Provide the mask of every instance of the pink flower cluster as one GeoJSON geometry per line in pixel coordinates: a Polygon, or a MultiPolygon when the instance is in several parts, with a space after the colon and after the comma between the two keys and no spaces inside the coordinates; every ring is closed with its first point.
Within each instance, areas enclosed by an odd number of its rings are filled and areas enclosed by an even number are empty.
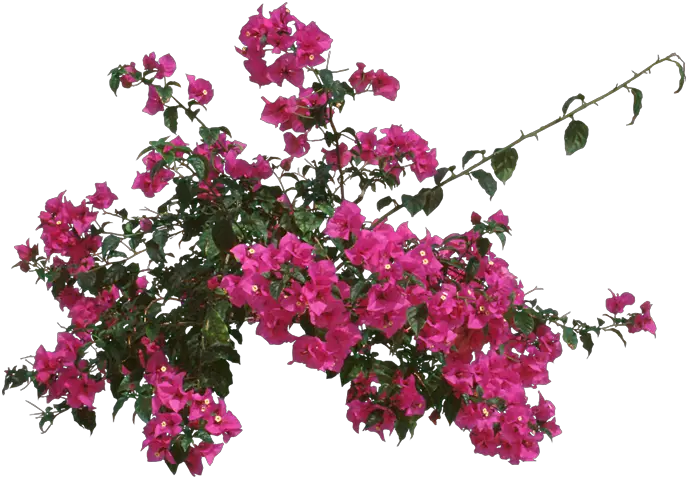
{"type": "Polygon", "coordinates": [[[357,94],[365,91],[368,86],[372,85],[373,94],[382,96],[392,101],[396,99],[397,93],[400,88],[400,84],[397,79],[389,75],[380,69],[376,71],[370,70],[364,73],[365,63],[357,62],[357,71],[354,72],[349,79],[349,82],[357,94]]]}
{"type": "MultiPolygon", "coordinates": [[[[140,189],[146,197],[151,198],[163,189],[175,175],[173,171],[164,167],[160,168],[151,179],[151,173],[154,167],[158,162],[163,161],[163,156],[156,151],[152,151],[142,158],[147,170],[144,173],[138,172],[131,189],[140,189]]],[[[182,143],[180,138],[176,137],[171,143],[181,145],[187,145],[182,143]]]]}
{"type": "MultiPolygon", "coordinates": [[[[241,425],[237,419],[227,408],[223,398],[216,403],[211,392],[208,388],[202,396],[192,388],[184,389],[184,374],[170,364],[158,343],[162,343],[162,336],[157,343],[144,336],[140,340],[146,350],[147,360],[143,352],[139,350],[139,360],[146,371],[143,378],[154,388],[151,405],[153,416],[144,429],[145,439],[141,449],[148,447],[147,458],[149,462],[166,461],[175,465],[170,449],[172,441],[182,432],[183,421],[179,411],[190,405],[188,426],[192,430],[198,430],[202,428],[212,436],[222,436],[224,444],[241,433],[241,425]]],[[[96,381],[82,371],[87,367],[86,361],[77,361],[77,352],[91,337],[89,333],[90,327],[106,311],[111,308],[120,296],[118,288],[114,286],[94,298],[83,296],[79,290],[67,285],[57,297],[61,309],[68,308],[68,316],[76,327],[85,330],[78,333],[59,333],[56,352],[46,352],[42,345],[37,350],[34,366],[37,381],[47,386],[46,392],[48,402],[67,396],[67,403],[70,407],[77,408],[84,406],[93,411],[95,394],[105,389],[106,378],[96,381]]],[[[192,475],[201,475],[203,468],[201,462],[203,456],[210,465],[224,445],[202,442],[190,446],[186,463],[192,475]]],[[[144,275],[136,279],[136,286],[142,289],[148,285],[144,275]]],[[[111,328],[117,321],[117,316],[107,321],[107,326],[111,328]]],[[[121,365],[122,374],[127,375],[131,372],[121,365]]],[[[136,385],[130,384],[130,390],[134,389],[136,385]]]]}
{"type": "Polygon", "coordinates": [[[325,62],[322,54],[330,48],[332,40],[328,35],[320,30],[314,22],[306,25],[290,14],[285,4],[269,13],[269,18],[263,17],[262,4],[258,9],[258,14],[251,16],[240,32],[239,39],[244,46],[242,49],[236,48],[237,52],[245,58],[244,64],[250,75],[249,80],[261,86],[275,83],[281,86],[285,80],[301,88],[304,78],[303,68],[316,66],[325,62]],[[264,59],[268,44],[273,54],[281,54],[269,67],[264,59]],[[288,24],[293,21],[295,25],[295,32],[288,24]]]}
{"type": "MultiPolygon", "coordinates": [[[[634,333],[644,331],[651,332],[656,338],[656,326],[650,314],[651,304],[647,301],[640,306],[641,310],[641,314],[633,314],[631,317],[632,323],[627,325],[629,333],[634,333]]],[[[626,292],[620,295],[615,294],[610,290],[612,297],[606,300],[606,307],[609,312],[616,315],[623,312],[624,308],[635,303],[635,297],[630,293],[626,292]]]]}
{"type": "Polygon", "coordinates": [[[93,405],[95,394],[105,389],[105,384],[103,380],[96,381],[89,373],[88,361],[82,359],[78,360],[80,348],[85,344],[86,340],[67,332],[57,334],[57,349],[53,352],[49,352],[41,345],[36,352],[34,366],[37,382],[47,387],[48,394],[46,398],[47,402],[66,396],[66,401],[68,406],[76,409],[85,407],[91,410],[95,409],[93,405]]]}
{"type": "MultiPolygon", "coordinates": [[[[75,275],[80,272],[88,271],[94,264],[93,254],[101,247],[101,236],[86,234],[90,226],[97,217],[97,213],[88,209],[85,199],[79,206],[73,205],[71,201],[64,201],[64,191],[57,196],[47,201],[45,205],[45,210],[39,214],[40,224],[37,229],[42,229],[41,238],[45,244],[44,249],[48,258],[55,253],[69,257],[68,270],[70,274],[75,275]]],[[[111,192],[105,183],[97,183],[96,188],[96,193],[88,197],[95,208],[108,208],[117,197],[111,192]]],[[[55,256],[54,264],[58,266],[66,263],[55,256]]],[[[26,250],[18,250],[21,259],[26,250]]]]}
{"type": "MultiPolygon", "coordinates": [[[[152,407],[153,416],[143,429],[145,439],[142,444],[142,449],[148,446],[147,455],[150,462],[165,460],[171,464],[177,464],[171,452],[172,445],[176,440],[180,440],[185,429],[196,431],[204,431],[213,436],[222,436],[225,443],[242,432],[240,421],[227,409],[222,397],[216,402],[210,389],[201,394],[192,389],[184,389],[184,379],[185,373],[170,365],[162,351],[157,344],[148,342],[146,348],[150,356],[145,362],[146,372],[144,376],[147,382],[153,386],[152,407]]],[[[201,458],[205,458],[209,466],[222,449],[224,444],[203,441],[197,444],[189,446],[185,463],[193,476],[201,474],[203,469],[201,458]]]]}

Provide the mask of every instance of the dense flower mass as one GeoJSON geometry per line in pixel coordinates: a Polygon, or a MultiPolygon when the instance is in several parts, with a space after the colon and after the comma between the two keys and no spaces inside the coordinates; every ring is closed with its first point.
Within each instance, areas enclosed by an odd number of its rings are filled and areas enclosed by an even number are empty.
{"type": "Polygon", "coordinates": [[[550,384],[549,365],[562,354],[562,341],[574,350],[580,341],[590,354],[593,334],[611,330],[623,339],[618,327],[657,334],[649,300],[640,305],[641,312],[619,317],[636,299],[628,292],[605,299],[611,324],[591,326],[535,305],[505,260],[496,255],[488,235],[495,234],[503,244],[510,231],[509,218],[500,209],[485,220],[475,212],[470,215],[471,229],[460,234],[416,236],[404,222],[396,228],[386,222],[388,215],[369,222],[358,205],[368,188],[399,186],[408,167],[420,182],[434,176],[435,184],[413,197],[403,194],[401,206],[389,196],[378,201],[378,210],[392,203],[414,214],[423,209],[429,215],[442,200],[441,179],[455,167],[440,169],[435,149],[413,130],[398,125],[365,131],[334,127],[333,119],[350,97],[367,92],[394,101],[400,82],[381,69],[367,70],[361,61],[346,82],[337,80],[324,62],[333,40],[313,22],[303,23],[283,5],[264,16],[261,6],[242,28],[239,36],[249,80],[261,86],[287,82],[298,88],[298,94],[265,101],[260,119],[282,130],[286,159],[259,154],[250,162],[242,158],[248,145],[233,139],[228,128],[207,126],[197,115],[215,97],[211,82],[188,74],[188,108],[173,97],[176,63],[170,54],[143,56],[143,73],[132,63],[111,70],[110,89],[146,85],[148,98],[143,111],[152,116],[163,111],[164,125],[176,134],[180,110],[199,124],[201,141],[191,146],[178,136],[153,141],[139,155],[145,166],[131,184],[150,199],[171,184],[172,198],[144,216],[130,216],[126,209],[107,211],[118,198],[104,182],[95,184],[96,191],[76,206],[64,198],[65,191],[47,201],[39,217],[45,258],[30,241],[16,246],[21,271],[36,271],[71,322],[58,336],[54,352],[38,347],[31,370],[6,370],[5,390],[31,381],[52,406],[42,413],[41,428],[69,409],[78,425],[94,431],[96,394],[108,388],[116,399],[113,418],[127,400],[133,399],[135,416],[144,421],[142,446],[150,462],[165,462],[173,473],[182,462],[194,476],[203,473],[203,457],[210,466],[228,441],[242,432],[242,425],[224,402],[233,380],[229,363],[239,363],[240,326],[257,323],[256,333],[272,345],[291,343],[291,365],[299,363],[349,384],[346,416],[358,434],[362,426],[384,440],[394,431],[402,441],[429,409],[433,424],[443,415],[466,432],[477,453],[503,458],[513,464],[536,459],[542,438],[559,436],[554,404],[539,392],[539,403],[529,405],[525,389],[550,384]],[[189,252],[170,265],[167,241],[180,233],[179,244],[197,238],[189,252]],[[344,176],[360,180],[361,194],[355,201],[345,199],[344,176]],[[98,222],[98,214],[121,218],[121,232],[98,222]],[[371,347],[384,344],[393,360],[382,360],[371,347]],[[317,81],[305,88],[305,73],[313,73],[317,81]],[[145,252],[148,264],[129,261],[145,252]],[[280,186],[261,184],[274,175],[280,186]],[[268,51],[278,56],[270,65],[265,57],[268,51]],[[285,178],[294,179],[294,187],[285,188],[285,178]],[[326,146],[311,148],[313,141],[325,141],[326,146]],[[315,154],[321,161],[310,162],[304,157],[315,154]],[[169,301],[179,305],[163,311],[169,301]]]}

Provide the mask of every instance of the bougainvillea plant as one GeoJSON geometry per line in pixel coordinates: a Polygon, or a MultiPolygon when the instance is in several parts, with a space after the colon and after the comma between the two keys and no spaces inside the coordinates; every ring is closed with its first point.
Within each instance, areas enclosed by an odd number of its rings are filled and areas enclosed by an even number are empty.
{"type": "Polygon", "coordinates": [[[38,412],[40,430],[47,431],[57,416],[68,411],[79,425],[92,432],[96,425],[95,396],[107,388],[116,399],[113,418],[128,400],[134,403],[134,416],[145,422],[143,447],[150,461],[164,461],[173,473],[182,462],[196,476],[243,428],[224,400],[232,383],[231,363],[240,363],[241,326],[258,323],[256,332],[270,344],[293,343],[293,361],[342,380],[353,430],[370,430],[383,439],[394,431],[402,442],[426,413],[434,424],[441,417],[467,431],[476,452],[517,463],[536,459],[541,439],[561,434],[553,404],[540,394],[538,404],[528,404],[525,390],[549,383],[548,364],[562,354],[562,344],[592,352],[595,337],[610,330],[626,344],[622,331],[656,333],[649,300],[640,304],[640,312],[623,312],[637,301],[631,293],[611,293],[601,318],[591,325],[539,306],[493,249],[495,237],[503,247],[510,230],[508,217],[500,210],[486,218],[473,212],[469,231],[447,235],[418,237],[404,223],[395,228],[386,221],[398,210],[429,215],[443,203],[443,186],[462,176],[473,177],[490,197],[514,174],[519,159],[515,145],[569,119],[564,138],[565,154],[570,155],[587,145],[588,127],[573,115],[624,88],[633,95],[633,124],[642,107],[642,92],[627,85],[662,62],[673,62],[680,71],[678,94],[685,81],[685,64],[676,53],[660,59],[610,91],[588,102],[581,93],[565,101],[560,117],[488,155],[485,149],[467,151],[459,165],[440,166],[436,153],[419,134],[396,125],[365,131],[335,125],[335,117],[357,96],[368,92],[394,102],[401,83],[393,76],[359,62],[346,80],[336,78],[325,57],[333,40],[314,23],[303,24],[283,5],[265,16],[260,7],[238,33],[242,48],[236,48],[253,83],[296,86],[299,94],[265,101],[261,119],[283,132],[286,155],[239,159],[246,145],[233,139],[227,126],[207,126],[198,115],[215,96],[211,81],[186,74],[188,101],[180,83],[170,79],[178,69],[172,55],[145,54],[140,70],[134,62],[111,69],[109,85],[113,92],[144,85],[148,92],[143,112],[153,116],[161,112],[165,126],[176,135],[180,112],[199,125],[199,141],[192,147],[178,136],[156,139],[139,154],[146,171],[137,173],[132,185],[150,199],[167,187],[175,194],[147,216],[136,216],[112,207],[117,198],[106,182],[95,184],[95,193],[75,205],[62,192],[47,201],[39,217],[43,252],[29,240],[15,247],[21,261],[14,265],[44,281],[62,310],[67,307],[71,324],[58,333],[54,350],[39,346],[30,365],[6,369],[4,389],[33,385],[50,405],[38,412]],[[432,183],[415,194],[378,200],[377,211],[393,206],[378,218],[367,220],[358,205],[369,190],[397,188],[409,169],[419,181],[432,183]],[[190,252],[177,259],[165,248],[173,237],[190,244],[190,252]],[[382,360],[372,347],[384,345],[395,360],[382,360]],[[360,191],[354,198],[346,188],[355,177],[360,191]],[[324,141],[326,147],[310,150],[313,141],[324,141]],[[280,186],[261,184],[274,175],[280,186]]]}

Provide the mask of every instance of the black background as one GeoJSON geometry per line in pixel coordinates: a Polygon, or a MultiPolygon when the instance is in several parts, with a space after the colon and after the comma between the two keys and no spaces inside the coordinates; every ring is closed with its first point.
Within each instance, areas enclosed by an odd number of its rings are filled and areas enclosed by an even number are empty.
{"type": "MultiPolygon", "coordinates": [[[[657,297],[663,260],[658,258],[658,223],[669,194],[671,169],[659,159],[677,159],[685,149],[686,94],[671,96],[678,83],[675,67],[661,66],[647,79],[636,84],[645,89],[646,106],[634,128],[625,126],[631,117],[631,98],[618,95],[579,118],[591,122],[591,142],[585,151],[564,160],[560,130],[554,128],[536,144],[521,145],[518,174],[490,202],[475,184],[452,184],[436,217],[409,220],[437,232],[464,231],[472,209],[487,215],[502,207],[513,220],[513,247],[496,251],[512,258],[513,269],[530,287],[545,287],[538,301],[574,313],[578,319],[593,319],[609,289],[633,288],[637,296],[657,297]]],[[[555,116],[565,98],[580,92],[595,97],[677,44],[646,41],[644,46],[617,45],[612,34],[606,42],[559,34],[554,26],[523,27],[513,18],[502,27],[495,18],[438,8],[377,8],[373,2],[323,5],[319,2],[293,2],[289,7],[306,21],[315,20],[336,37],[336,64],[345,69],[358,59],[401,78],[401,102],[389,105],[369,95],[345,111],[346,126],[364,129],[402,122],[404,127],[418,129],[440,151],[441,167],[450,166],[466,149],[500,146],[555,116]]],[[[7,103],[22,102],[8,117],[16,126],[10,165],[15,170],[5,200],[4,219],[8,239],[25,240],[43,201],[68,187],[71,199],[80,200],[105,176],[130,212],[144,205],[141,192],[128,192],[136,167],[136,154],[151,137],[163,135],[162,123],[139,112],[145,97],[139,88],[113,98],[103,76],[114,64],[125,63],[151,50],[140,43],[176,46],[177,80],[186,71],[214,81],[216,99],[203,119],[212,126],[227,125],[252,153],[279,151],[280,132],[257,121],[259,95],[293,95],[293,91],[254,89],[233,50],[238,31],[255,4],[245,1],[214,14],[210,5],[201,4],[171,18],[153,9],[78,36],[66,28],[51,36],[48,48],[17,58],[29,78],[22,84],[12,84],[7,103]],[[139,29],[153,36],[147,39],[136,36],[139,29]]],[[[232,403],[246,430],[217,461],[219,473],[232,474],[253,467],[305,475],[333,464],[344,474],[395,469],[463,472],[495,461],[473,455],[465,435],[448,426],[419,426],[417,440],[393,453],[377,453],[380,443],[372,433],[355,434],[344,418],[344,395],[334,384],[301,368],[287,368],[287,349],[262,345],[251,330],[241,350],[242,367],[236,371],[232,403]]],[[[657,338],[635,337],[627,349],[614,337],[597,338],[591,361],[576,352],[557,362],[545,397],[556,401],[567,440],[554,442],[528,471],[551,472],[590,467],[618,472],[656,468],[666,423],[656,396],[665,372],[664,317],[658,319],[657,338]]],[[[80,478],[100,473],[158,474],[162,466],[145,464],[139,452],[142,426],[121,418],[110,424],[110,393],[98,397],[98,432],[89,440],[86,433],[73,431],[70,417],[61,418],[47,436],[39,437],[26,392],[12,392],[1,405],[4,430],[19,452],[34,459],[18,464],[26,475],[65,471],[80,478]]],[[[30,353],[34,344],[55,342],[54,324],[63,316],[26,274],[12,274],[4,291],[13,312],[4,318],[3,364],[30,353]]],[[[198,130],[182,122],[179,134],[194,142],[198,130]]],[[[404,182],[401,189],[413,192],[413,183],[404,182]]]]}

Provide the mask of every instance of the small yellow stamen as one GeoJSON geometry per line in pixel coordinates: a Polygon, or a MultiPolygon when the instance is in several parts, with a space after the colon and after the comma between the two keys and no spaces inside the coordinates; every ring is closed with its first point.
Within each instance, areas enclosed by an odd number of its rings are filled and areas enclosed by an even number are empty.
{"type": "Polygon", "coordinates": [[[419,254],[423,257],[426,256],[426,252],[422,250],[421,250],[419,254]]]}
{"type": "Polygon", "coordinates": [[[447,296],[443,294],[444,295],[440,295],[442,296],[440,297],[442,301],[446,300],[447,298],[447,296]]]}
{"type": "Polygon", "coordinates": [[[249,254],[254,254],[255,252],[256,251],[252,248],[251,248],[248,250],[249,254]]]}
{"type": "Polygon", "coordinates": [[[303,304],[299,301],[297,301],[296,304],[297,306],[301,306],[303,304]]]}
{"type": "Polygon", "coordinates": [[[484,306],[481,306],[480,305],[479,310],[481,313],[485,311],[485,310],[484,306]]]}
{"type": "Polygon", "coordinates": [[[204,400],[204,404],[207,405],[210,403],[210,399],[205,398],[207,399],[204,400]]]}
{"type": "Polygon", "coordinates": [[[385,270],[390,270],[391,268],[391,264],[386,264],[385,266],[385,270]]]}
{"type": "Polygon", "coordinates": [[[494,265],[494,262],[493,261],[489,261],[488,263],[490,266],[494,265]]]}
{"type": "Polygon", "coordinates": [[[162,366],[160,369],[160,371],[164,373],[164,371],[165,373],[167,369],[166,366],[162,366]]]}
{"type": "Polygon", "coordinates": [[[244,46],[242,49],[242,52],[246,52],[247,51],[247,47],[244,46]]]}
{"type": "Polygon", "coordinates": [[[483,408],[482,411],[483,415],[486,417],[490,416],[489,415],[489,410],[488,412],[487,408],[483,408]]]}
{"type": "Polygon", "coordinates": [[[254,292],[258,291],[259,287],[257,285],[253,285],[252,287],[252,291],[254,292]]]}
{"type": "Polygon", "coordinates": [[[202,91],[203,95],[207,95],[208,94],[207,90],[203,89],[205,90],[202,91]]]}
{"type": "Polygon", "coordinates": [[[61,219],[60,221],[59,219],[57,222],[56,220],[56,225],[61,225],[62,223],[61,219]]]}
{"type": "Polygon", "coordinates": [[[429,262],[429,260],[427,259],[423,259],[422,263],[425,265],[427,265],[429,262]]]}
{"type": "Polygon", "coordinates": [[[285,9],[285,11],[288,15],[290,12],[290,11],[287,7],[287,9],[285,9]]]}
{"type": "Polygon", "coordinates": [[[338,108],[339,108],[343,105],[339,102],[334,105],[338,108]]]}
{"type": "Polygon", "coordinates": [[[251,36],[251,35],[250,31],[247,31],[245,35],[247,37],[251,36]]]}
{"type": "Polygon", "coordinates": [[[162,421],[161,424],[162,427],[166,427],[167,423],[164,421],[162,421]]]}
{"type": "Polygon", "coordinates": [[[520,421],[522,421],[522,416],[518,416],[517,420],[520,421]]]}
{"type": "Polygon", "coordinates": [[[312,54],[310,55],[308,56],[310,57],[308,57],[310,61],[314,60],[314,55],[312,54]]]}
{"type": "Polygon", "coordinates": [[[216,415],[214,419],[216,423],[220,423],[222,421],[222,417],[218,415],[216,415]]]}
{"type": "Polygon", "coordinates": [[[154,453],[155,457],[160,457],[160,453],[158,452],[156,452],[154,453]]]}

